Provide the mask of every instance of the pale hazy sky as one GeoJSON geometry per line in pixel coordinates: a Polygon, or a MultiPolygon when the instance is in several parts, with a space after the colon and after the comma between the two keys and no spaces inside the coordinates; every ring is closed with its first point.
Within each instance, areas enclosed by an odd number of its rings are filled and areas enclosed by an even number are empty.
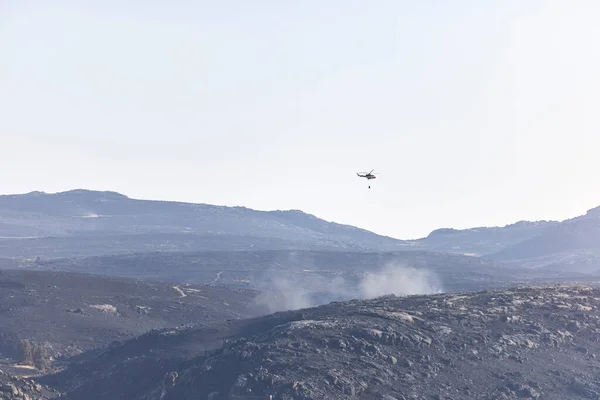
{"type": "Polygon", "coordinates": [[[99,0],[93,1],[1,0],[0,5],[0,193],[52,192],[81,188],[118,191],[133,197],[247,206],[258,209],[300,209],[328,220],[351,224],[400,238],[420,238],[436,228],[508,224],[523,219],[565,219],[600,204],[600,0],[565,0],[427,0],[183,1],[99,0]],[[370,188],[354,173],[373,169],[381,173],[370,188]]]}

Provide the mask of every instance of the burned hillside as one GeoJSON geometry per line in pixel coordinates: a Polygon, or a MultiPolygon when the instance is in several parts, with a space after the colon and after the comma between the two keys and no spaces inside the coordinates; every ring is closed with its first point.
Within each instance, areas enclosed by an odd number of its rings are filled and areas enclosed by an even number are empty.
{"type": "Polygon", "coordinates": [[[52,399],[59,395],[58,392],[36,382],[34,380],[22,377],[16,377],[0,369],[0,400],[47,400],[52,399]]]}
{"type": "Polygon", "coordinates": [[[0,358],[41,368],[50,358],[55,360],[78,354],[85,350],[104,347],[114,341],[122,341],[145,333],[151,329],[189,324],[210,324],[228,319],[246,318],[260,313],[253,301],[257,292],[244,289],[200,285],[163,283],[67,272],[17,270],[0,270],[0,358]]]}
{"type": "Polygon", "coordinates": [[[370,300],[340,302],[298,311],[278,313],[249,320],[230,321],[210,328],[173,330],[150,333],[79,360],[62,373],[44,378],[42,382],[66,392],[68,399],[207,399],[255,398],[294,399],[534,399],[600,399],[600,379],[596,378],[600,367],[598,335],[600,331],[600,289],[580,286],[550,286],[504,290],[403,297],[388,296],[370,300]]]}

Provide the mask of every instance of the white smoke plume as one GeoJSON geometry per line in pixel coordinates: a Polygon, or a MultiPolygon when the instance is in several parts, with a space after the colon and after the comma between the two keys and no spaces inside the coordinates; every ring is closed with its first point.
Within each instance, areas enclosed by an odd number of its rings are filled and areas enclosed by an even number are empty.
{"type": "Polygon", "coordinates": [[[413,268],[395,264],[388,264],[378,271],[374,273],[369,273],[364,277],[359,284],[359,291],[362,298],[372,298],[391,294],[399,296],[422,294],[442,293],[441,284],[436,275],[426,270],[413,268]]]}
{"type": "Polygon", "coordinates": [[[414,268],[395,263],[385,265],[379,269],[365,273],[363,277],[350,277],[315,275],[289,271],[286,275],[278,274],[274,271],[265,281],[265,290],[257,299],[257,305],[264,308],[269,312],[298,309],[317,306],[334,301],[340,301],[354,299],[367,299],[391,294],[399,296],[439,293],[443,291],[440,281],[435,274],[427,270],[414,268]]]}

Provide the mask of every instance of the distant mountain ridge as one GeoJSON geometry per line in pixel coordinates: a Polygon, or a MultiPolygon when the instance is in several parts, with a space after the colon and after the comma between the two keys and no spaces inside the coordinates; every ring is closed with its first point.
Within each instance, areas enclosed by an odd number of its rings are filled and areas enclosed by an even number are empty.
{"type": "Polygon", "coordinates": [[[426,237],[411,241],[414,249],[476,255],[487,259],[529,268],[542,268],[551,273],[560,271],[596,275],[600,272],[600,206],[588,210],[585,214],[560,221],[521,221],[501,227],[479,227],[461,230],[449,228],[436,229],[426,237]]]}
{"type": "Polygon", "coordinates": [[[58,256],[91,255],[73,241],[94,238],[95,255],[137,251],[176,250],[224,250],[251,249],[257,246],[275,249],[386,250],[399,250],[406,242],[351,226],[329,222],[298,210],[259,211],[244,207],[219,206],[199,203],[133,199],[116,192],[78,189],[51,194],[38,191],[24,194],[0,196],[0,236],[4,239],[12,239],[10,248],[0,246],[0,256],[19,256],[13,245],[27,246],[27,253],[39,251],[49,256],[48,251],[52,247],[58,256]],[[18,244],[14,238],[21,239],[18,244]]]}
{"type": "Polygon", "coordinates": [[[500,260],[523,259],[527,259],[546,256],[552,254],[559,254],[579,252],[600,252],[600,208],[596,208],[588,211],[585,215],[566,220],[546,230],[540,234],[527,240],[509,246],[495,253],[490,255],[491,258],[500,260]]]}
{"type": "Polygon", "coordinates": [[[460,230],[451,228],[443,228],[432,231],[427,237],[413,241],[430,250],[463,253],[472,253],[478,255],[484,255],[494,253],[507,247],[532,238],[543,233],[552,227],[556,226],[561,223],[557,221],[520,221],[503,227],[478,227],[460,230]]]}
{"type": "MultiPolygon", "coordinates": [[[[402,240],[382,235],[357,227],[327,221],[299,210],[260,211],[241,206],[220,206],[201,203],[134,199],[118,192],[77,189],[53,194],[36,191],[26,194],[0,195],[0,257],[11,258],[43,256],[51,258],[156,251],[203,251],[278,250],[356,251],[377,252],[413,250],[473,255],[502,261],[527,260],[559,254],[573,254],[600,255],[600,207],[589,209],[586,214],[561,221],[520,221],[501,227],[478,227],[467,229],[441,228],[420,239],[402,240]]],[[[593,270],[596,265],[585,260],[585,268],[593,270]]]]}

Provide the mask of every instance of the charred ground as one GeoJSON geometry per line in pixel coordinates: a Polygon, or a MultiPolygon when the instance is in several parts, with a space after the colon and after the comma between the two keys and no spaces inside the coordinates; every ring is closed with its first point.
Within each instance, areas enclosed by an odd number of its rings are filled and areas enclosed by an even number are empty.
{"type": "Polygon", "coordinates": [[[111,347],[99,354],[81,355],[68,369],[57,375],[45,377],[41,381],[67,393],[66,399],[204,399],[265,398],[271,393],[277,399],[536,399],[600,399],[599,369],[600,289],[580,286],[552,286],[423,296],[397,297],[389,296],[368,300],[333,303],[315,308],[279,313],[247,320],[228,321],[211,327],[156,331],[111,347]]]}
{"type": "MultiPolygon", "coordinates": [[[[25,260],[8,260],[24,268],[57,271],[76,271],[111,276],[119,276],[143,279],[158,279],[175,283],[215,284],[250,288],[262,291],[274,290],[277,281],[289,281],[290,289],[302,287],[309,283],[311,287],[325,293],[335,294],[336,290],[326,285],[337,279],[343,279],[345,284],[350,287],[360,281],[365,274],[377,274],[388,267],[396,269],[405,267],[426,272],[446,291],[463,291],[502,287],[534,281],[571,280],[581,278],[590,278],[591,275],[574,272],[537,270],[470,256],[429,251],[353,252],[293,250],[247,251],[154,252],[72,258],[25,260]]],[[[341,299],[334,296],[320,303],[341,299]]],[[[352,288],[353,295],[357,292],[352,288]]]]}
{"type": "Polygon", "coordinates": [[[23,377],[17,377],[5,372],[0,368],[0,400],[47,400],[55,397],[60,394],[56,391],[46,386],[40,384],[31,379],[23,377]]]}
{"type": "Polygon", "coordinates": [[[7,372],[10,359],[16,362],[23,361],[23,341],[27,341],[32,353],[40,345],[49,359],[58,359],[139,335],[152,329],[191,323],[210,324],[222,320],[253,316],[260,312],[254,304],[253,300],[257,293],[246,289],[217,287],[187,284],[180,285],[67,272],[15,270],[0,270],[0,359],[5,358],[5,366],[0,366],[7,372]]]}

